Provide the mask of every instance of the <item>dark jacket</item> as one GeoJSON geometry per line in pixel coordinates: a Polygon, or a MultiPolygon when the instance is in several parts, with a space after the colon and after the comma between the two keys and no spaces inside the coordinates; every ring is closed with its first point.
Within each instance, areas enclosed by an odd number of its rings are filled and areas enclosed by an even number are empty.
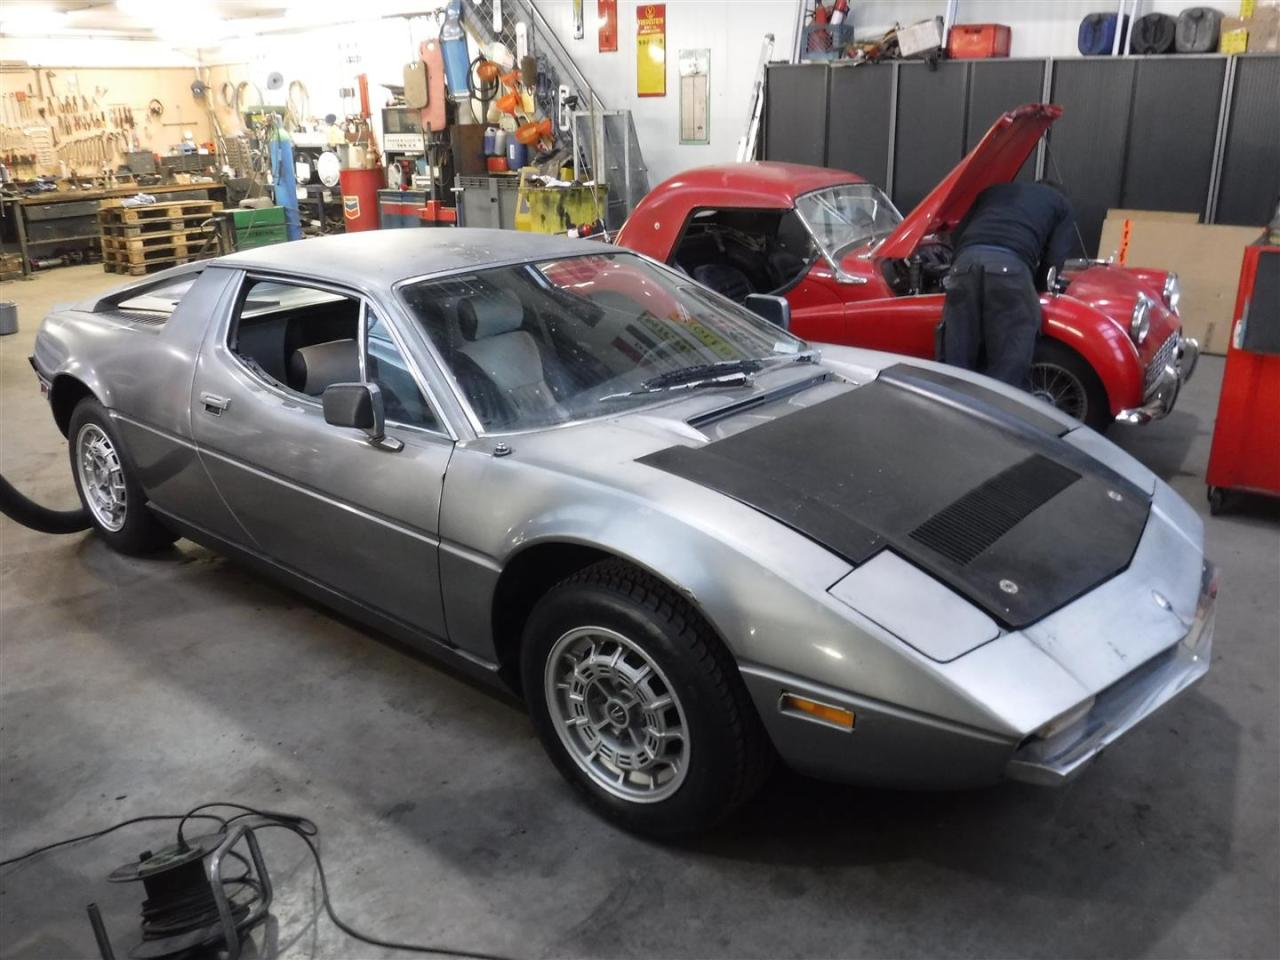
{"type": "Polygon", "coordinates": [[[993,185],[981,192],[955,232],[954,252],[977,245],[997,246],[1010,250],[1025,262],[1041,284],[1050,265],[1060,270],[1076,244],[1074,213],[1067,198],[1055,188],[1044,184],[1010,182],[993,185]]]}

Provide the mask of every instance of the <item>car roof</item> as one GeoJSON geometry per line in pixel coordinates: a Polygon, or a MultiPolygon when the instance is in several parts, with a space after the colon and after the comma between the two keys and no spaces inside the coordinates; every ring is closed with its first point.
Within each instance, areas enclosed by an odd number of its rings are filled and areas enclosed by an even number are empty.
{"type": "Polygon", "coordinates": [[[387,286],[408,278],[518,261],[615,252],[619,249],[593,241],[507,230],[453,228],[371,230],[275,244],[230,254],[210,261],[210,265],[288,273],[360,287],[387,286]]]}
{"type": "Polygon", "coordinates": [[[747,190],[790,201],[806,193],[840,184],[865,182],[863,178],[854,173],[828,168],[792,163],[765,161],[702,166],[686,171],[671,178],[661,186],[663,190],[685,188],[693,190],[727,188],[739,191],[747,190]]]}

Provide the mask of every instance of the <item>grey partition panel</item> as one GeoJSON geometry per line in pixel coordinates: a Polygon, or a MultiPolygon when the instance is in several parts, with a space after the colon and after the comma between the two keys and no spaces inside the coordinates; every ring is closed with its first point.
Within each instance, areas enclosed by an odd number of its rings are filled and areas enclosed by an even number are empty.
{"type": "MultiPolygon", "coordinates": [[[[1018,106],[1041,102],[1046,62],[1037,60],[979,60],[970,63],[969,100],[965,146],[966,153],[977,144],[1000,115],[1018,106]]],[[[1035,152],[1033,151],[1019,173],[1019,179],[1028,180],[1035,178],[1035,152]]]]}
{"type": "Polygon", "coordinates": [[[824,63],[791,65],[772,65],[767,69],[765,143],[764,158],[768,160],[793,162],[821,166],[825,163],[827,132],[826,128],[828,69],[824,63]]]}
{"type": "Polygon", "coordinates": [[[887,182],[893,72],[892,67],[858,67],[832,67],[829,88],[827,166],[856,173],[873,183],[882,186],[887,182]]]}
{"type": "Polygon", "coordinates": [[[1220,181],[1216,222],[1241,225],[1258,225],[1268,222],[1274,211],[1280,186],[1280,57],[1245,56],[1238,58],[1220,181]]]}
{"type": "Polygon", "coordinates": [[[1091,59],[1055,61],[1052,101],[1064,108],[1063,116],[1052,126],[1049,135],[1049,156],[1053,162],[1046,164],[1046,175],[1061,180],[1072,201],[1088,255],[1095,254],[1107,210],[1120,205],[1129,117],[1127,108],[1137,65],[1136,59],[1105,60],[1091,59]]]}
{"type": "Polygon", "coordinates": [[[896,132],[893,201],[904,213],[914,207],[958,162],[964,153],[968,69],[966,62],[941,62],[935,69],[924,63],[903,63],[900,68],[896,132]]]}
{"type": "Polygon", "coordinates": [[[1226,61],[1220,57],[1175,57],[1138,60],[1133,93],[1121,204],[1125,208],[1165,210],[1204,213],[1207,204],[1226,61]]]}

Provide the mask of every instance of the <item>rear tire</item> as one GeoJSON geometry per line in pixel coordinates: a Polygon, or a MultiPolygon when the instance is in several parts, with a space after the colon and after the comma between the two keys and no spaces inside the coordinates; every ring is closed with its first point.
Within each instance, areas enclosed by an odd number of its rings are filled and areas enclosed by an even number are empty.
{"type": "Polygon", "coordinates": [[[701,617],[680,595],[653,576],[620,561],[602,561],[562,581],[539,601],[525,626],[521,654],[522,683],[535,730],[559,771],[597,811],[630,831],[661,838],[698,833],[713,826],[753,795],[771,770],[775,754],[730,654],[701,617]]]}
{"type": "Polygon", "coordinates": [[[145,494],[132,473],[132,467],[109,414],[95,398],[86,397],[77,404],[70,418],[68,432],[70,461],[77,491],[95,530],[114,550],[129,555],[147,554],[170,544],[177,538],[148,509],[145,494]]]}
{"type": "Polygon", "coordinates": [[[1043,337],[1038,340],[1033,357],[1029,392],[1065,413],[1079,420],[1099,433],[1104,433],[1113,421],[1105,388],[1093,368],[1077,353],[1069,347],[1055,340],[1043,337]]]}

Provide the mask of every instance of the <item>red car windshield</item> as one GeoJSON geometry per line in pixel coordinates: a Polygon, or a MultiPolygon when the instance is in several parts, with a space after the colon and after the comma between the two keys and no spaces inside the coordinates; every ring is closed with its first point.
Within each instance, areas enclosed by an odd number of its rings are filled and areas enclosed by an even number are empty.
{"type": "Polygon", "coordinates": [[[902,221],[902,216],[883,192],[873,184],[861,183],[835,186],[803,195],[796,199],[797,212],[829,260],[837,264],[842,253],[850,248],[887,235],[902,221]]]}

